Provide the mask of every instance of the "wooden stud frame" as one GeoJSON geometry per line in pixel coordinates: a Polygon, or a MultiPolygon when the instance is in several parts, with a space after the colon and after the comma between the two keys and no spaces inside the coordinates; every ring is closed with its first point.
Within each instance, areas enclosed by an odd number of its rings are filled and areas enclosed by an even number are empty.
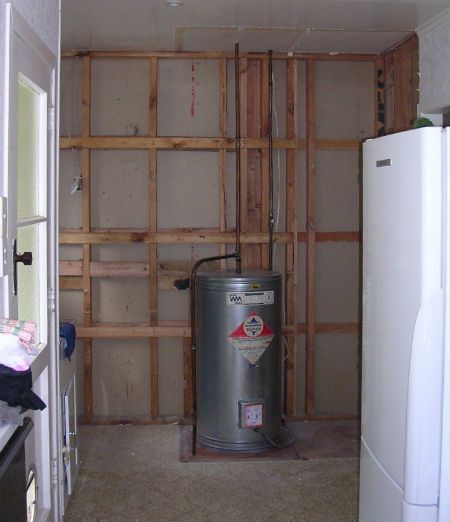
{"type": "MultiPolygon", "coordinates": [[[[77,329],[78,336],[84,340],[84,365],[85,421],[89,423],[112,424],[123,422],[142,424],[159,424],[182,419],[161,417],[159,410],[158,385],[158,338],[173,337],[183,338],[184,374],[184,421],[192,414],[192,397],[190,391],[190,328],[188,322],[158,321],[157,306],[158,289],[174,289],[179,281],[187,278],[191,267],[189,262],[166,262],[157,260],[157,244],[218,244],[221,255],[235,240],[234,231],[228,228],[226,220],[227,151],[234,151],[234,139],[227,137],[227,60],[233,60],[233,54],[218,52],[203,53],[106,51],[78,52],[63,52],[63,59],[82,56],[83,70],[82,136],[60,138],[60,149],[80,148],[82,157],[83,201],[82,229],[60,230],[60,244],[79,244],[83,246],[83,261],[60,261],[60,289],[65,290],[83,290],[84,319],[77,329]],[[173,229],[157,231],[157,150],[214,150],[219,154],[219,227],[215,229],[173,229]],[[219,137],[164,137],[157,134],[158,58],[189,59],[211,59],[219,61],[219,137]],[[96,149],[119,150],[149,150],[149,229],[95,229],[91,227],[90,204],[90,151],[96,149]],[[149,136],[90,136],[90,71],[92,58],[148,58],[150,65],[149,136]],[[150,353],[150,417],[117,419],[95,417],[93,409],[92,340],[101,338],[148,338],[150,353]],[[134,277],[147,278],[150,292],[149,322],[143,324],[107,323],[93,323],[91,308],[91,280],[97,277],[134,277]],[[92,262],[91,245],[111,244],[144,243],[149,245],[149,262],[92,262]]],[[[274,241],[285,246],[285,323],[283,327],[288,353],[285,368],[285,414],[292,419],[300,405],[296,404],[298,365],[296,344],[298,333],[306,336],[306,419],[318,418],[314,412],[314,336],[318,333],[360,333],[360,323],[318,323],[315,319],[315,246],[317,242],[361,242],[361,233],[357,231],[320,232],[315,227],[315,155],[317,150],[360,150],[360,142],[356,140],[318,140],[315,135],[315,62],[320,61],[368,61],[373,63],[375,72],[381,61],[374,55],[295,54],[290,56],[274,53],[273,59],[286,61],[286,137],[273,139],[274,148],[286,150],[286,230],[274,233],[274,241]],[[297,189],[296,184],[297,152],[305,149],[307,160],[306,184],[307,204],[307,227],[305,232],[297,230],[297,189]],[[299,60],[306,61],[307,79],[306,140],[297,136],[297,81],[299,60]],[[304,277],[298,273],[298,243],[306,243],[306,323],[296,323],[297,277],[304,277]]],[[[242,240],[245,264],[251,268],[268,266],[267,246],[268,242],[267,199],[269,165],[268,142],[268,58],[266,53],[243,53],[241,61],[242,174],[243,203],[242,240]],[[249,178],[259,186],[258,193],[247,199],[249,178]]],[[[376,103],[383,94],[375,85],[376,103]]],[[[374,136],[381,125],[377,119],[374,123],[374,136]]]]}

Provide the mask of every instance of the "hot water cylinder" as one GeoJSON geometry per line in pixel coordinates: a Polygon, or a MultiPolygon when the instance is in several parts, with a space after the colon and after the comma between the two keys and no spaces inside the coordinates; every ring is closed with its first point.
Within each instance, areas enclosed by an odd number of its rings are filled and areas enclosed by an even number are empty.
{"type": "Polygon", "coordinates": [[[253,271],[238,273],[231,271],[199,272],[196,277],[197,367],[197,442],[211,448],[239,451],[256,451],[266,448],[280,440],[282,407],[281,350],[281,274],[270,271],[253,271]]]}

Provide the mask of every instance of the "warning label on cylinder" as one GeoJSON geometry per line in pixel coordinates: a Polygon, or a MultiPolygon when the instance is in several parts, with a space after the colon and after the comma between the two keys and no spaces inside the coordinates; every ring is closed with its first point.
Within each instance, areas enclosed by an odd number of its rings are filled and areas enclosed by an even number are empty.
{"type": "Polygon", "coordinates": [[[270,327],[253,311],[247,317],[228,337],[229,341],[239,352],[243,356],[252,364],[256,363],[270,344],[274,336],[274,334],[270,327]]]}

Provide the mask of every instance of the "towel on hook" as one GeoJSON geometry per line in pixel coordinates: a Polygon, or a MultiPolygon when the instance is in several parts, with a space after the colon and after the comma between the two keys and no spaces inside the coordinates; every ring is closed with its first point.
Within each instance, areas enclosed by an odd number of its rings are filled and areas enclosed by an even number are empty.
{"type": "Polygon", "coordinates": [[[16,335],[19,339],[21,346],[30,354],[36,355],[36,324],[33,322],[17,320],[5,318],[0,318],[0,333],[16,335]]]}
{"type": "Polygon", "coordinates": [[[75,327],[72,323],[68,322],[61,322],[60,325],[60,343],[64,350],[65,357],[70,361],[71,356],[75,348],[76,338],[76,332],[75,327]]]}

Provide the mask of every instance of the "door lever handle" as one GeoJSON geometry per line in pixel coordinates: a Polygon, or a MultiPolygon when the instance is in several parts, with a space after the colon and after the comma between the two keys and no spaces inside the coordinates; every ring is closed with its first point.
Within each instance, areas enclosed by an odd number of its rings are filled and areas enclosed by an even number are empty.
{"type": "Polygon", "coordinates": [[[15,239],[13,243],[13,295],[17,295],[17,263],[22,263],[26,266],[31,266],[33,261],[33,256],[32,252],[24,252],[21,254],[17,254],[17,240],[15,239]]]}
{"type": "Polygon", "coordinates": [[[25,252],[22,254],[15,254],[15,258],[13,262],[18,263],[20,262],[27,266],[33,265],[32,264],[33,259],[32,252],[25,252]]]}

